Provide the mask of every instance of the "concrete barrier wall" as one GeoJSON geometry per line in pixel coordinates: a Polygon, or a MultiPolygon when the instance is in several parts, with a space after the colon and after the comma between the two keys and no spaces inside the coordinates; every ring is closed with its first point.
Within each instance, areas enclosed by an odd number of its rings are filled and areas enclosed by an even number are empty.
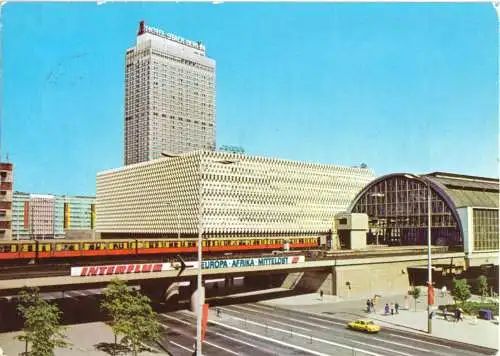
{"type": "Polygon", "coordinates": [[[416,264],[413,262],[398,262],[389,264],[376,264],[368,265],[344,266],[335,268],[336,289],[335,294],[344,298],[351,298],[372,297],[377,294],[382,295],[406,293],[409,289],[410,285],[407,268],[416,264]]]}

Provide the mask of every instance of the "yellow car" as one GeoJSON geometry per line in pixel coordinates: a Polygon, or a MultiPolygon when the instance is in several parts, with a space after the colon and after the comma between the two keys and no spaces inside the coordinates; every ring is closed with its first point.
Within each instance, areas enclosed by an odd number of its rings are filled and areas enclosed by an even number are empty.
{"type": "Polygon", "coordinates": [[[347,324],[347,327],[354,330],[363,331],[370,333],[376,333],[380,331],[380,326],[376,325],[373,321],[364,319],[360,319],[355,321],[354,321],[347,324]]]}

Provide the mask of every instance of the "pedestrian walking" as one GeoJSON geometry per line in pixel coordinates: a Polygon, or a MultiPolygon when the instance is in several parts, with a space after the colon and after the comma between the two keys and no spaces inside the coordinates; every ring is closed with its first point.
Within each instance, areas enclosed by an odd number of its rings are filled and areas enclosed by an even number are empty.
{"type": "Polygon", "coordinates": [[[460,322],[461,321],[465,320],[463,318],[463,310],[460,308],[458,308],[459,314],[458,314],[460,322]]]}
{"type": "Polygon", "coordinates": [[[391,315],[394,315],[394,303],[391,303],[390,307],[391,315]]]}
{"type": "Polygon", "coordinates": [[[367,312],[370,313],[371,311],[371,303],[370,299],[367,299],[366,303],[367,307],[367,312]]]}
{"type": "Polygon", "coordinates": [[[459,308],[456,308],[455,311],[454,316],[455,314],[455,322],[458,322],[460,319],[460,313],[459,308]]]}
{"type": "Polygon", "coordinates": [[[320,299],[323,300],[323,294],[324,294],[322,289],[321,291],[320,289],[320,299]]]}
{"type": "Polygon", "coordinates": [[[375,305],[373,300],[374,299],[370,300],[370,305],[371,311],[375,313],[376,312],[375,307],[375,305]]]}
{"type": "Polygon", "coordinates": [[[399,304],[397,301],[395,304],[395,313],[398,314],[399,314],[399,304]]]}
{"type": "Polygon", "coordinates": [[[443,312],[444,320],[448,320],[447,315],[447,307],[445,306],[443,310],[443,312]]]}
{"type": "Polygon", "coordinates": [[[389,314],[389,306],[386,302],[384,309],[384,311],[386,315],[389,314]]]}

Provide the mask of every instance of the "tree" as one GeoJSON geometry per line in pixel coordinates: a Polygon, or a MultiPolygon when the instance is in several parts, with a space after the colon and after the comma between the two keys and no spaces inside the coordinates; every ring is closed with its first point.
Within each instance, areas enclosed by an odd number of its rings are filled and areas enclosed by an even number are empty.
{"type": "Polygon", "coordinates": [[[488,295],[488,281],[486,276],[482,275],[481,275],[477,277],[475,282],[477,291],[480,295],[481,296],[481,300],[484,301],[485,297],[489,296],[488,295]]]}
{"type": "Polygon", "coordinates": [[[120,331],[120,321],[126,317],[127,304],[127,296],[129,292],[125,281],[114,278],[103,292],[103,299],[100,306],[103,311],[110,317],[109,323],[112,329],[114,336],[114,345],[115,343],[114,351],[117,349],[117,336],[120,331]]]}
{"type": "Polygon", "coordinates": [[[110,316],[110,322],[115,338],[115,350],[117,342],[117,336],[122,334],[121,344],[129,348],[135,356],[140,351],[142,341],[153,341],[158,338],[160,329],[157,320],[157,316],[150,304],[150,299],[134,290],[130,291],[127,287],[126,282],[114,278],[103,293],[104,297],[100,307],[110,316]]]}
{"type": "Polygon", "coordinates": [[[417,300],[421,295],[421,289],[418,287],[413,287],[413,289],[409,292],[410,296],[411,294],[415,300],[415,312],[417,308],[417,300]]]}
{"type": "Polygon", "coordinates": [[[120,322],[120,331],[124,336],[121,341],[122,344],[130,348],[134,356],[136,356],[141,349],[142,341],[155,341],[159,336],[160,327],[157,321],[157,316],[151,306],[151,300],[147,297],[134,290],[129,296],[129,303],[126,303],[129,307],[127,311],[128,317],[120,322]]]}
{"type": "Polygon", "coordinates": [[[454,299],[460,301],[462,304],[466,302],[471,296],[470,287],[468,284],[466,279],[462,279],[458,280],[454,279],[453,282],[453,286],[452,295],[454,299]]]}
{"type": "Polygon", "coordinates": [[[41,298],[37,288],[22,290],[19,295],[20,303],[18,306],[18,310],[24,320],[24,334],[16,338],[26,342],[26,350],[25,355],[36,356],[53,356],[55,347],[67,347],[70,345],[65,339],[64,330],[60,325],[60,321],[61,313],[57,306],[49,303],[41,298]],[[28,346],[31,342],[31,351],[28,353],[28,346]]]}

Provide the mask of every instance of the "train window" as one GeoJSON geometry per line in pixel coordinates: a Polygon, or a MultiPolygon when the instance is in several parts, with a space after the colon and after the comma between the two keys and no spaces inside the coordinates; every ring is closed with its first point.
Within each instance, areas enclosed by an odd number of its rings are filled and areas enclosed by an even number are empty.
{"type": "Polygon", "coordinates": [[[135,249],[136,247],[136,242],[132,242],[131,241],[130,246],[131,249],[135,249]]]}
{"type": "Polygon", "coordinates": [[[22,251],[25,252],[34,252],[33,249],[33,245],[31,244],[23,244],[22,247],[22,251]]]}
{"type": "MultiPolygon", "coordinates": [[[[11,252],[11,245],[5,245],[0,245],[0,252],[11,252]]],[[[12,246],[16,246],[14,245],[12,245],[12,246]]]]}

